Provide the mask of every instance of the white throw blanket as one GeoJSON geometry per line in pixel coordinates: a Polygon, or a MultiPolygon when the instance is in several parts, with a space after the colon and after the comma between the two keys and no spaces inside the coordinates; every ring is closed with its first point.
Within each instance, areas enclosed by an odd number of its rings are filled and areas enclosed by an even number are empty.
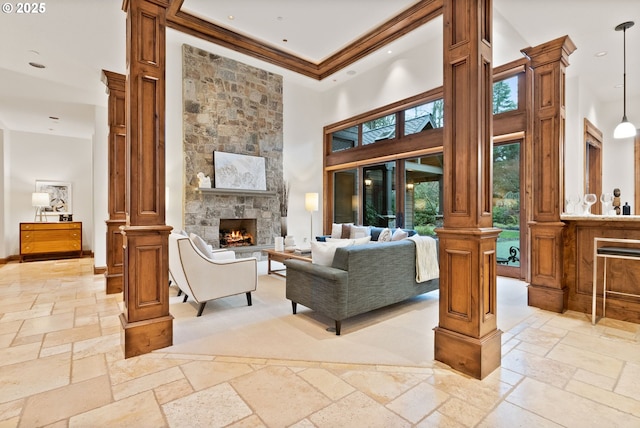
{"type": "Polygon", "coordinates": [[[414,241],[416,246],[416,282],[421,283],[439,277],[439,266],[436,242],[432,237],[415,235],[408,238],[414,241]]]}

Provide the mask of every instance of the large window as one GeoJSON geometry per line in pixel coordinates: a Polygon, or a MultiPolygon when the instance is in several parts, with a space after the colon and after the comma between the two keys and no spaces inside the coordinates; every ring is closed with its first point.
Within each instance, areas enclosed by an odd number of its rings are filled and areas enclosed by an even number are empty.
{"type": "Polygon", "coordinates": [[[404,111],[404,135],[412,135],[429,129],[440,128],[443,126],[443,110],[444,104],[442,99],[441,99],[409,108],[404,111]]]}
{"type": "Polygon", "coordinates": [[[495,82],[493,86],[493,114],[497,114],[518,109],[518,81],[519,75],[515,75],[508,78],[495,82]]]}
{"type": "Polygon", "coordinates": [[[396,186],[395,181],[396,163],[393,161],[380,164],[363,167],[364,184],[363,195],[363,224],[366,225],[392,228],[396,226],[396,197],[395,190],[396,186]]]}
{"type": "Polygon", "coordinates": [[[521,235],[520,231],[521,225],[521,193],[520,142],[514,142],[494,146],[493,181],[493,225],[502,230],[497,240],[497,251],[498,263],[509,266],[520,266],[521,235]]]}
{"type": "Polygon", "coordinates": [[[362,126],[362,136],[363,144],[365,145],[381,141],[393,139],[396,137],[396,114],[391,114],[370,121],[364,122],[362,126]]]}
{"type": "Polygon", "coordinates": [[[358,223],[359,202],[358,191],[358,171],[355,169],[334,172],[334,218],[333,222],[338,223],[358,223]]]}
{"type": "Polygon", "coordinates": [[[405,218],[405,227],[414,229],[421,235],[435,235],[434,229],[442,226],[443,202],[443,155],[439,153],[404,161],[405,178],[404,182],[405,194],[404,212],[405,218]]]}

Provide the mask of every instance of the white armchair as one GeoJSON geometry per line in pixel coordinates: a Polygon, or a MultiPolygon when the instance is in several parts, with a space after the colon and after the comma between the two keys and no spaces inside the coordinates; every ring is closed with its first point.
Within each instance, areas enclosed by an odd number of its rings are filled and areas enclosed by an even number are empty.
{"type": "Polygon", "coordinates": [[[257,261],[255,257],[239,259],[235,259],[235,252],[216,252],[214,259],[207,258],[201,251],[197,249],[190,238],[176,233],[170,233],[169,238],[169,268],[170,274],[176,284],[185,295],[184,302],[190,295],[199,305],[197,316],[201,315],[207,301],[238,294],[246,293],[247,303],[251,306],[251,292],[256,290],[257,284],[257,261]]]}

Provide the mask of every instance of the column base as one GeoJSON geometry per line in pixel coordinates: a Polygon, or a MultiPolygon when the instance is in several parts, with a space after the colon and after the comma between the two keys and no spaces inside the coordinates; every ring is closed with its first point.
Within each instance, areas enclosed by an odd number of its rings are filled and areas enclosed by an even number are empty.
{"type": "Polygon", "coordinates": [[[105,274],[106,284],[106,294],[114,294],[119,293],[123,291],[123,274],[114,274],[110,275],[107,273],[105,274]]]}
{"type": "Polygon", "coordinates": [[[121,341],[125,358],[128,358],[140,355],[172,345],[172,330],[173,315],[169,315],[153,319],[135,322],[128,322],[125,314],[121,312],[120,317],[121,324],[123,328],[121,335],[121,341]]]}
{"type": "Polygon", "coordinates": [[[498,329],[493,331],[480,339],[467,336],[439,327],[434,328],[435,336],[435,345],[434,356],[436,360],[446,364],[455,370],[478,379],[483,379],[501,365],[501,337],[502,331],[498,329]]]}
{"type": "Polygon", "coordinates": [[[563,313],[568,306],[568,287],[560,288],[541,286],[530,284],[527,289],[528,299],[528,305],[534,307],[558,313],[563,313]]]}

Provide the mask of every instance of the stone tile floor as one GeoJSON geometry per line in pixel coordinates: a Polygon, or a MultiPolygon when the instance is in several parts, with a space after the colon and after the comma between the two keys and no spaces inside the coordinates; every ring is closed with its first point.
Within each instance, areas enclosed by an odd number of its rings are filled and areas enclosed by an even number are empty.
{"type": "Polygon", "coordinates": [[[428,367],[352,364],[205,355],[172,354],[160,351],[124,360],[121,348],[119,317],[122,295],[106,295],[103,275],[93,275],[93,259],[82,259],[8,264],[0,267],[0,427],[350,427],[640,427],[640,325],[605,319],[592,326],[587,315],[571,312],[560,314],[539,311],[503,334],[502,366],[482,381],[468,378],[435,361],[428,367]]]}

